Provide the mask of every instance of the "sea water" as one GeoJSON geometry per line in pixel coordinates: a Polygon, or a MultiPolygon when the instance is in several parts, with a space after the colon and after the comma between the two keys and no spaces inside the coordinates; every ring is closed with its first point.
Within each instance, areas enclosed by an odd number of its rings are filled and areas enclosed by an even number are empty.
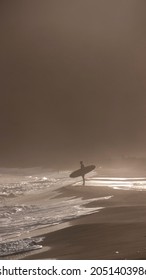
{"type": "MultiPolygon", "coordinates": [[[[146,177],[121,177],[123,178],[117,177],[96,177],[96,176],[88,180],[88,186],[96,186],[100,187],[105,186],[110,187],[114,189],[129,190],[135,190],[139,191],[146,190],[146,177]]],[[[82,182],[78,182],[74,184],[76,185],[80,185],[81,183],[82,182]]]]}
{"type": "MultiPolygon", "coordinates": [[[[79,217],[100,211],[103,207],[95,207],[93,208],[85,207],[86,204],[99,199],[110,199],[110,196],[83,200],[82,197],[60,197],[60,190],[63,186],[71,184],[75,186],[83,184],[79,178],[75,179],[71,179],[69,175],[71,171],[67,170],[63,171],[50,170],[39,168],[29,168],[27,169],[0,169],[0,255],[1,257],[27,251],[41,248],[40,242],[42,241],[42,237],[33,237],[28,235],[33,231],[47,227],[51,227],[76,218],[79,217]],[[22,238],[27,234],[28,238],[22,238]]],[[[146,178],[125,178],[97,177],[97,172],[92,172],[87,181],[87,186],[106,186],[118,189],[134,189],[141,190],[146,189],[146,178]]]]}
{"type": "Polygon", "coordinates": [[[29,233],[38,229],[56,225],[63,223],[84,215],[90,214],[101,209],[101,207],[97,208],[89,208],[85,207],[85,204],[96,199],[87,199],[86,201],[81,198],[73,197],[60,197],[60,190],[63,186],[71,184],[79,180],[80,179],[74,180],[69,177],[70,171],[65,171],[47,170],[40,168],[30,168],[26,169],[0,169],[0,257],[31,250],[38,249],[42,246],[39,244],[42,239],[36,237],[22,238],[26,233],[29,237],[29,233]]]}

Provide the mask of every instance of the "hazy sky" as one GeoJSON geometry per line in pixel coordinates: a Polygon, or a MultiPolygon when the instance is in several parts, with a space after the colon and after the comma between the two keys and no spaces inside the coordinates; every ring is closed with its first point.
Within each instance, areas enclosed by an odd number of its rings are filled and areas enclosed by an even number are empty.
{"type": "Polygon", "coordinates": [[[146,155],[146,25],[145,14],[146,4],[145,0],[62,0],[17,0],[0,0],[0,34],[1,38],[0,49],[0,148],[0,165],[31,165],[43,164],[56,165],[77,162],[81,159],[87,162],[96,161],[101,157],[116,155],[146,155]]]}

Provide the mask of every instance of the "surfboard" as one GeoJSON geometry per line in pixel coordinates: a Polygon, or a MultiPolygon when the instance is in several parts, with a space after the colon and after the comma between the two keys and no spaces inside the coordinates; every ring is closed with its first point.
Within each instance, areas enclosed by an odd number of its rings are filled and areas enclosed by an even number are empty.
{"type": "Polygon", "coordinates": [[[79,177],[84,175],[90,172],[95,169],[95,165],[88,165],[90,166],[85,166],[85,167],[81,169],[81,168],[77,170],[76,170],[70,174],[70,177],[73,178],[79,177]]]}

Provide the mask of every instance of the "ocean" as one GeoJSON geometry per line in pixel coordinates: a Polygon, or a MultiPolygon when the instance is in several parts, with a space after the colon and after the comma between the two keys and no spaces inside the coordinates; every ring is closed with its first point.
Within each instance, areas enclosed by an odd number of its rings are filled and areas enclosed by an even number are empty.
{"type": "MultiPolygon", "coordinates": [[[[1,169],[0,170],[0,257],[8,256],[13,254],[35,250],[41,248],[40,242],[43,237],[32,237],[31,232],[40,229],[47,227],[52,227],[77,218],[82,216],[91,214],[102,210],[102,207],[91,208],[89,207],[85,207],[85,205],[95,200],[102,199],[111,199],[111,196],[83,200],[82,197],[61,197],[61,188],[67,185],[74,184],[75,187],[79,186],[83,183],[80,178],[75,179],[71,179],[69,175],[71,171],[69,170],[60,171],[56,170],[49,170],[41,168],[11,169],[1,169]],[[26,234],[27,238],[23,238],[26,234]]],[[[90,173],[87,182],[87,186],[106,186],[118,189],[133,190],[142,191],[146,189],[146,178],[136,177],[127,178],[121,177],[99,177],[96,171],[90,173]]]]}

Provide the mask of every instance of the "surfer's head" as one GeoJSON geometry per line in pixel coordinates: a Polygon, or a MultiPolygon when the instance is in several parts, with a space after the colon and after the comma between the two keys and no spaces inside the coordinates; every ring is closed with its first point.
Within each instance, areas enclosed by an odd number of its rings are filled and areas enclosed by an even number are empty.
{"type": "Polygon", "coordinates": [[[80,161],[80,164],[83,164],[83,161],[80,161]]]}

